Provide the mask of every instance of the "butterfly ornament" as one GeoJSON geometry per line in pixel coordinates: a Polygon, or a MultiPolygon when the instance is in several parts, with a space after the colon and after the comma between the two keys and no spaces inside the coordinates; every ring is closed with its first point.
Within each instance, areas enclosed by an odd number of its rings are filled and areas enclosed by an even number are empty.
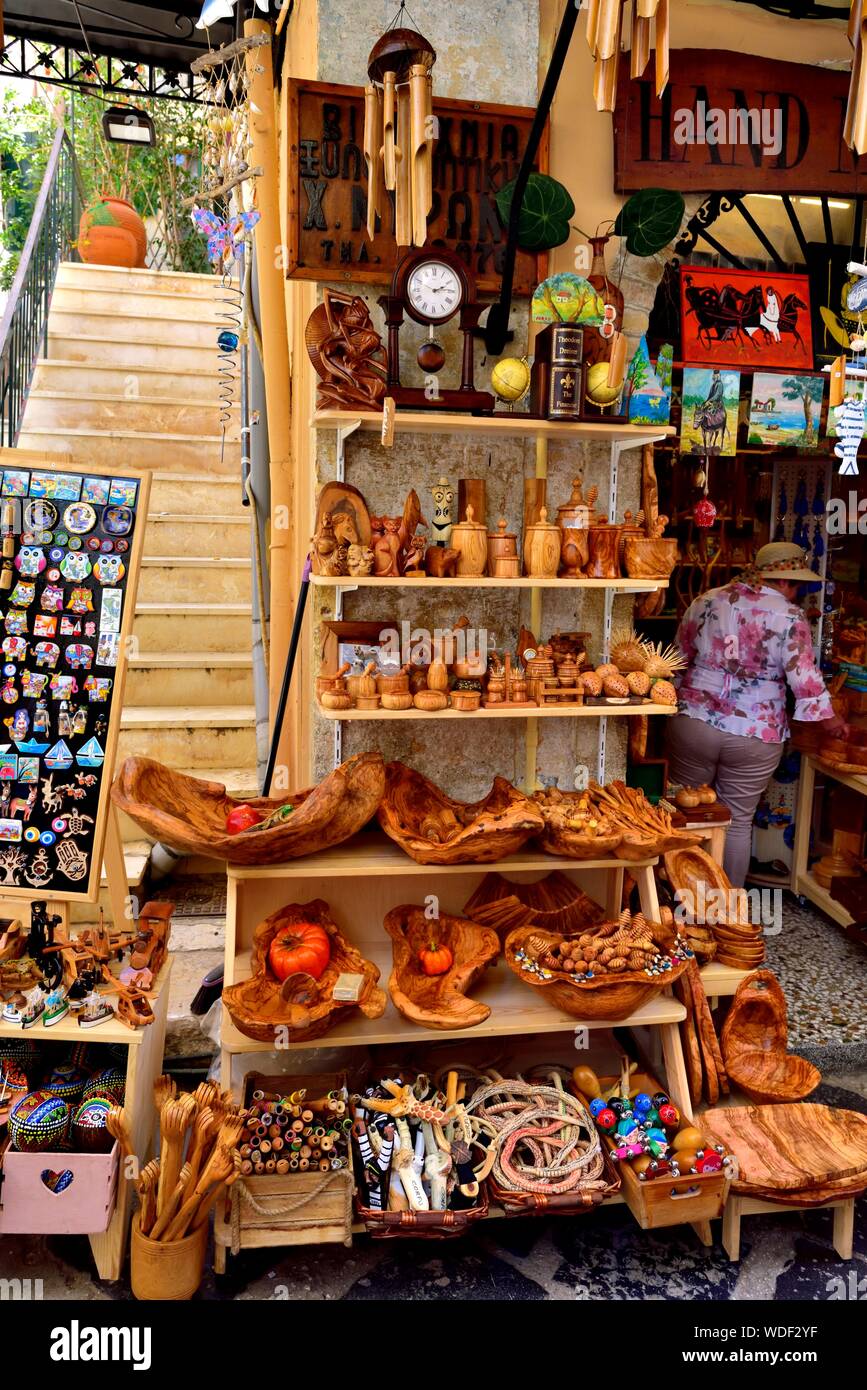
{"type": "Polygon", "coordinates": [[[207,253],[211,263],[227,265],[234,259],[238,259],[247,237],[260,219],[260,212],[253,210],[243,212],[226,220],[219,217],[207,209],[194,207],[191,216],[194,226],[199,233],[207,237],[207,253]]]}

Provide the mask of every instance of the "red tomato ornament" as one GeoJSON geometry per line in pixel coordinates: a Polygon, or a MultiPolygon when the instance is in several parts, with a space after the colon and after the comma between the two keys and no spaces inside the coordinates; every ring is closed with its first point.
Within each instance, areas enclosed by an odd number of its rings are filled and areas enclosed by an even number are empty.
{"type": "Polygon", "coordinates": [[[717,516],[717,510],[714,503],[708,498],[704,497],[695,503],[693,509],[693,519],[696,525],[702,528],[708,528],[712,526],[717,516]]]}
{"type": "Polygon", "coordinates": [[[443,944],[438,945],[432,942],[427,948],[422,948],[419,953],[419,957],[423,972],[428,976],[438,976],[444,974],[451,968],[454,959],[453,954],[449,947],[443,944]]]}
{"type": "Polygon", "coordinates": [[[273,939],[269,949],[269,963],[276,977],[282,981],[295,974],[302,973],[307,974],[318,980],[328,965],[331,954],[331,943],[327,932],[321,924],[299,922],[279,932],[273,939]]]}
{"type": "Polygon", "coordinates": [[[240,833],[262,822],[264,818],[262,814],[249,804],[244,803],[236,806],[230,811],[226,819],[226,832],[231,835],[240,833]]]}

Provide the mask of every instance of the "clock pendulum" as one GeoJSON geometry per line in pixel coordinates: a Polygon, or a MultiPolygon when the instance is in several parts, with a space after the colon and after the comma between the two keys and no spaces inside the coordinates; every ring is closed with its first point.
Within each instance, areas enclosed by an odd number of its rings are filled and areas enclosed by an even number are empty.
{"type": "Polygon", "coordinates": [[[427,373],[438,373],[445,363],[445,352],[441,344],[434,336],[432,323],[429,327],[429,335],[427,340],[420,345],[417,354],[417,361],[420,368],[427,373]]]}

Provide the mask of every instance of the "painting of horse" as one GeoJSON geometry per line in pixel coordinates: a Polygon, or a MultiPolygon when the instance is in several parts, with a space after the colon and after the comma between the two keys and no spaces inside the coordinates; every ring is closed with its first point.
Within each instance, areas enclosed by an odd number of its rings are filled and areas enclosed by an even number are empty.
{"type": "Polygon", "coordinates": [[[684,367],[683,374],[680,446],[681,452],[713,456],[732,456],[736,453],[740,384],[740,372],[711,368],[684,367]]]}
{"type": "Polygon", "coordinates": [[[790,371],[813,370],[813,353],[809,281],[807,275],[726,268],[712,268],[688,265],[681,268],[681,358],[688,363],[736,367],[753,371],[774,368],[790,371]]]}

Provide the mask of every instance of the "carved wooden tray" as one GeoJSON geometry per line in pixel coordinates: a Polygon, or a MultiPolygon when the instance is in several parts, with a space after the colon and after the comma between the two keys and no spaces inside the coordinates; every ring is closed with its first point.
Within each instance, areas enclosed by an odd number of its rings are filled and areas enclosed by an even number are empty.
{"type": "Polygon", "coordinates": [[[739,1163],[738,1191],[752,1193],[757,1189],[781,1194],[825,1188],[829,1184],[862,1174],[867,1178],[867,1118],[855,1112],[808,1103],[707,1109],[702,1116],[701,1127],[708,1137],[736,1155],[739,1163]]]}
{"type": "Polygon", "coordinates": [[[788,1052],[787,1007],[785,995],[774,974],[768,970],[758,970],[740,983],[721,1033],[721,1043],[726,1067],[731,1081],[756,1103],[792,1102],[805,1099],[821,1082],[821,1072],[807,1060],[788,1052]]]}
{"type": "Polygon", "coordinates": [[[275,1045],[275,1029],[287,1028],[292,1042],[311,1040],[323,1035],[338,1022],[346,1011],[357,1007],[369,1018],[380,1018],[386,1007],[386,994],[377,985],[379,968],[364,958],[344,936],[332,919],[327,902],[318,899],[306,904],[289,904],[272,914],[257,926],[254,933],[251,978],[223,990],[223,1001],[236,1027],[248,1037],[275,1045]],[[331,957],[323,974],[315,981],[310,977],[295,977],[289,983],[278,980],[269,964],[269,948],[274,937],[291,925],[302,921],[320,923],[328,933],[331,943],[331,957]],[[335,1001],[331,995],[338,976],[343,972],[363,974],[364,984],[359,1002],[335,1001]]]}
{"type": "Polygon", "coordinates": [[[468,919],[441,912],[436,922],[428,919],[423,908],[409,904],[396,907],[384,918],[384,926],[393,943],[393,967],[388,983],[388,991],[398,1011],[413,1022],[429,1027],[445,1030],[471,1028],[486,1020],[492,1011],[488,1006],[467,997],[469,991],[500,953],[498,933],[468,919]],[[449,971],[437,976],[425,975],[418,953],[433,941],[448,946],[454,958],[449,971]]]}
{"type": "Polygon", "coordinates": [[[385,768],[385,791],[378,810],[378,818],[383,830],[413,859],[423,864],[487,863],[496,861],[518,851],[530,837],[543,829],[543,817],[532,802],[502,777],[495,778],[490,793],[479,802],[466,804],[452,799],[421,774],[399,762],[390,762],[385,768]]]}
{"type": "Polygon", "coordinates": [[[240,803],[227,794],[224,785],[189,777],[148,758],[128,758],[120,768],[111,792],[114,802],[156,840],[188,854],[200,854],[233,864],[256,865],[273,864],[307,855],[339,843],[356,833],[374,816],[385,786],[383,761],[380,753],[364,753],[352,758],[327,775],[318,785],[283,798],[251,798],[247,803],[266,814],[288,802],[296,808],[285,822],[267,830],[253,830],[230,836],[225,830],[226,815],[240,803]]]}

